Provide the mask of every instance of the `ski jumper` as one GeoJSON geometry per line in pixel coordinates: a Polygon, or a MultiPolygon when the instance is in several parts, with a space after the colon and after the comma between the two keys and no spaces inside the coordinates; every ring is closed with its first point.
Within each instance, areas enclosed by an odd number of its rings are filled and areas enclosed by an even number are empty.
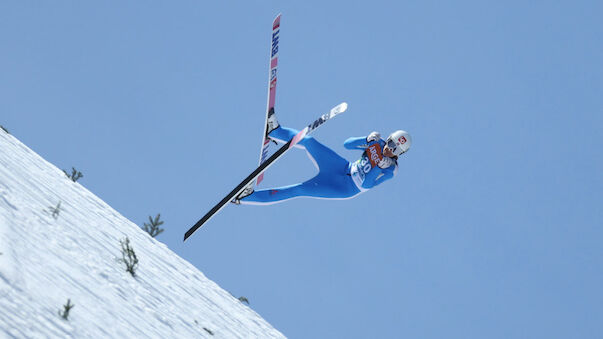
{"type": "MultiPolygon", "coordinates": [[[[354,162],[350,162],[319,142],[311,136],[306,136],[296,145],[306,149],[308,155],[320,171],[316,176],[304,182],[296,184],[272,189],[258,190],[248,196],[241,199],[240,204],[272,204],[299,197],[309,197],[327,199],[349,199],[393,177],[397,171],[397,164],[395,160],[382,155],[382,150],[386,141],[380,140],[367,143],[366,137],[348,138],[343,145],[348,149],[356,149],[364,151],[361,158],[354,162]]],[[[293,138],[299,132],[293,129],[280,126],[268,134],[274,140],[285,142],[293,138]]]]}

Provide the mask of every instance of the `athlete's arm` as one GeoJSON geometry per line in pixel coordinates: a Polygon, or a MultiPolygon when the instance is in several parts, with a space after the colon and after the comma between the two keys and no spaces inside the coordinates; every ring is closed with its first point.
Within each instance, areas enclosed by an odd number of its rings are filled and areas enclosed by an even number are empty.
{"type": "Polygon", "coordinates": [[[347,149],[359,149],[363,150],[367,148],[367,141],[366,136],[364,137],[352,137],[347,139],[344,143],[344,147],[347,149]]]}
{"type": "Polygon", "coordinates": [[[384,169],[380,176],[377,177],[374,182],[374,186],[376,186],[394,177],[394,173],[393,166],[392,165],[391,167],[384,169]]]}

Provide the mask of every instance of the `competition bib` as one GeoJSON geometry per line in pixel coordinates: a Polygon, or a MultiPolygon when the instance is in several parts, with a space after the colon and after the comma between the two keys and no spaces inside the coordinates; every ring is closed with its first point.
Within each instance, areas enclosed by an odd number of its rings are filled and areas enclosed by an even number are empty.
{"type": "Polygon", "coordinates": [[[382,151],[381,147],[379,143],[375,143],[367,148],[366,150],[366,154],[371,164],[371,168],[374,168],[382,159],[383,158],[382,151]]]}

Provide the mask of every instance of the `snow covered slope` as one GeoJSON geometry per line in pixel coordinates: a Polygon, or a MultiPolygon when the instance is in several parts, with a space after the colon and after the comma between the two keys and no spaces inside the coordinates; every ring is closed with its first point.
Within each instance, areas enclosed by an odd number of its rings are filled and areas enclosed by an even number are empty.
{"type": "Polygon", "coordinates": [[[108,337],[131,338],[267,338],[283,336],[255,312],[205,277],[201,272],[121,215],[82,186],[69,180],[62,171],[43,159],[12,136],[0,129],[0,337],[35,338],[104,338],[108,337]],[[127,236],[140,261],[135,278],[125,271],[125,265],[119,261],[121,254],[120,240],[127,236]],[[68,299],[76,306],[70,311],[68,320],[62,319],[58,314],[68,299]],[[61,208],[56,220],[49,210],[60,202],[61,208]]]}

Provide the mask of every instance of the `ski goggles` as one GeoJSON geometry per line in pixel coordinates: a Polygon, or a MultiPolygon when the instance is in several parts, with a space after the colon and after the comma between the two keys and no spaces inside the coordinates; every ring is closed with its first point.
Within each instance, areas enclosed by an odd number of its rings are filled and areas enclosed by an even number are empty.
{"type": "Polygon", "coordinates": [[[392,140],[388,140],[386,145],[390,148],[395,155],[398,156],[405,153],[405,151],[400,152],[400,154],[395,154],[397,153],[396,151],[398,148],[397,144],[392,140]]]}

